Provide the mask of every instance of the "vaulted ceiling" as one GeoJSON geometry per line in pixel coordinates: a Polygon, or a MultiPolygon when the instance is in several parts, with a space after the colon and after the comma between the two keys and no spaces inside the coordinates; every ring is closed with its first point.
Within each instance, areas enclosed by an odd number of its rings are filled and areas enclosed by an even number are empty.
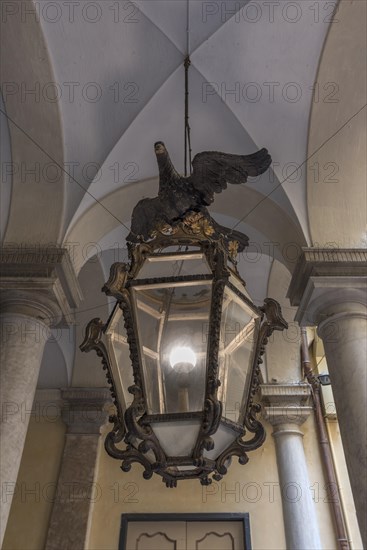
{"type": "Polygon", "coordinates": [[[364,47],[366,2],[342,0],[334,16],[335,3],[310,0],[276,2],[237,0],[162,0],[54,2],[35,2],[28,0],[3,13],[2,88],[6,116],[1,115],[3,159],[14,164],[2,179],[2,226],[5,242],[72,244],[73,257],[77,270],[81,270],[87,259],[99,251],[99,279],[118,252],[124,255],[124,242],[133,206],[144,196],[154,196],[157,190],[157,169],[152,143],[163,139],[178,170],[183,172],[184,125],[184,59],[189,48],[190,118],[193,154],[208,149],[247,155],[265,146],[273,157],[272,169],[255,181],[230,189],[217,198],[210,210],[220,222],[249,234],[252,252],[242,259],[251,291],[261,300],[269,284],[269,275],[274,257],[292,271],[297,247],[311,245],[361,246],[365,241],[365,139],[363,132],[366,101],[364,47]],[[22,170],[40,163],[40,176],[26,185],[22,170]]]}

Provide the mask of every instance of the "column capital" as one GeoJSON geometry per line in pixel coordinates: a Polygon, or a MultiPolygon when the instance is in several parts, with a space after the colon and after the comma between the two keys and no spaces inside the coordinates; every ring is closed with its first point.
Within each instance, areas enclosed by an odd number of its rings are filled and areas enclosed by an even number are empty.
{"type": "Polygon", "coordinates": [[[12,246],[8,245],[0,249],[0,262],[1,266],[0,287],[1,294],[0,303],[1,312],[22,315],[34,318],[50,326],[66,326],[74,322],[73,309],[77,308],[82,298],[81,290],[67,249],[56,246],[49,247],[31,246],[12,246]]]}
{"type": "Polygon", "coordinates": [[[303,251],[297,263],[288,292],[288,296],[292,306],[299,306],[295,318],[303,326],[317,325],[330,316],[339,313],[362,314],[366,312],[367,298],[367,279],[366,275],[367,265],[367,249],[333,249],[303,248],[303,251]]]}
{"type": "Polygon", "coordinates": [[[100,429],[107,421],[108,416],[112,404],[112,400],[109,389],[105,388],[66,388],[64,389],[38,389],[36,390],[31,413],[36,418],[47,418],[49,416],[54,422],[57,417],[62,418],[68,429],[68,433],[83,434],[100,433],[100,429]]]}
{"type": "Polygon", "coordinates": [[[67,426],[67,433],[72,434],[99,434],[102,427],[107,423],[112,403],[112,399],[108,388],[69,388],[61,390],[62,408],[62,418],[67,426]]]}
{"type": "Polygon", "coordinates": [[[311,389],[309,384],[302,383],[298,384],[264,384],[260,386],[260,396],[263,406],[263,416],[274,428],[282,426],[284,429],[287,425],[287,431],[302,434],[296,427],[304,423],[312,412],[313,407],[309,405],[311,394],[311,389]]]}

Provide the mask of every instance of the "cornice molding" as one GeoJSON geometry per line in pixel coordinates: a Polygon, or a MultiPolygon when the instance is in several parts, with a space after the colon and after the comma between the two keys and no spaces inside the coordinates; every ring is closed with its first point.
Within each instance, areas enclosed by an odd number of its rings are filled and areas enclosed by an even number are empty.
{"type": "Polygon", "coordinates": [[[336,313],[343,312],[356,313],[365,311],[367,303],[367,249],[326,249],[304,248],[294,271],[287,295],[290,300],[292,306],[299,306],[295,318],[297,322],[304,326],[317,325],[325,319],[336,313]]]}
{"type": "Polygon", "coordinates": [[[105,388],[67,388],[63,389],[37,389],[32,407],[31,414],[37,421],[41,420],[52,423],[61,418],[67,427],[67,433],[72,434],[99,434],[102,427],[108,423],[108,417],[111,410],[112,401],[109,389],[105,388]]]}
{"type": "Polygon", "coordinates": [[[305,383],[299,383],[297,384],[262,384],[260,387],[260,392],[261,398],[263,402],[279,402],[279,400],[286,401],[296,402],[298,403],[302,402],[306,402],[309,398],[311,394],[309,384],[305,383]]]}
{"type": "Polygon", "coordinates": [[[103,403],[110,402],[111,400],[110,390],[107,388],[94,388],[84,387],[80,388],[72,387],[70,388],[65,388],[61,389],[61,396],[62,400],[66,402],[71,403],[82,405],[86,403],[103,403]]]}
{"type": "Polygon", "coordinates": [[[39,319],[51,326],[66,326],[74,322],[73,310],[78,307],[82,298],[82,293],[67,249],[60,247],[20,246],[12,246],[8,245],[0,249],[0,264],[1,268],[0,279],[1,298],[0,303],[1,311],[17,314],[21,314],[39,319]],[[40,308],[44,312],[39,314],[40,308]]]}
{"type": "Polygon", "coordinates": [[[67,426],[67,433],[72,434],[100,434],[101,429],[108,421],[112,401],[109,389],[105,388],[69,388],[61,390],[62,408],[62,418],[67,426]]]}
{"type": "Polygon", "coordinates": [[[299,306],[309,280],[312,277],[341,277],[346,278],[353,277],[365,277],[367,272],[367,249],[331,249],[309,248],[303,248],[295,268],[289,288],[287,296],[290,300],[292,306],[299,306]]]}

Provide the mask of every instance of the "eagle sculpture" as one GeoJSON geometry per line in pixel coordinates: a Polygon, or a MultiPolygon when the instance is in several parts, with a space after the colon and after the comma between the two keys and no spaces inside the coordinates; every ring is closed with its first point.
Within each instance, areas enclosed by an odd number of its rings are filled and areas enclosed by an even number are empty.
{"type": "Polygon", "coordinates": [[[248,237],[239,232],[229,229],[218,224],[210,215],[206,207],[213,202],[215,193],[220,193],[227,188],[227,184],[239,184],[247,182],[248,177],[255,177],[265,172],[271,164],[271,158],[268,151],[264,148],[255,153],[248,155],[238,155],[209,151],[198,153],[192,161],[193,170],[191,175],[184,177],[177,172],[172,163],[163,141],[157,141],[154,146],[159,169],[159,187],[158,196],[154,198],[146,198],[138,202],[133,211],[131,227],[131,231],[127,238],[130,243],[147,242],[152,239],[153,232],[156,228],[165,224],[173,226],[181,221],[190,213],[200,213],[208,220],[217,235],[229,240],[235,240],[239,243],[238,250],[242,251],[248,244],[248,237]]]}

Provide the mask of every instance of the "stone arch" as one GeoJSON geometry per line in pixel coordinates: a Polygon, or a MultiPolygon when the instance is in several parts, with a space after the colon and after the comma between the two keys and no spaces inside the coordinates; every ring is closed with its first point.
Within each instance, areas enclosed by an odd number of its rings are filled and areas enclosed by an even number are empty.
{"type": "Polygon", "coordinates": [[[3,95],[9,124],[13,167],[11,204],[5,238],[6,243],[46,244],[47,243],[58,243],[64,206],[64,172],[58,167],[63,167],[63,137],[58,102],[51,101],[44,92],[45,85],[50,85],[54,80],[52,66],[34,2],[28,2],[26,15],[20,3],[11,14],[4,10],[3,17],[7,18],[2,27],[2,46],[1,50],[2,82],[3,95]]]}
{"type": "MultiPolygon", "coordinates": [[[[157,181],[154,177],[118,189],[105,197],[86,211],[67,233],[64,245],[73,249],[72,258],[78,273],[85,262],[82,252],[87,243],[98,243],[101,238],[120,224],[130,225],[131,212],[138,201],[144,196],[153,196],[157,186],[157,181]]],[[[220,214],[224,214],[240,221],[248,211],[245,222],[277,245],[281,251],[285,251],[290,244],[295,245],[300,251],[302,246],[306,246],[306,240],[299,226],[277,205],[269,199],[264,200],[264,196],[247,186],[231,186],[231,189],[214,204],[212,210],[220,214]]],[[[286,253],[282,253],[280,259],[292,273],[295,264],[294,259],[288,257],[286,253]]]]}
{"type": "Polygon", "coordinates": [[[366,2],[349,2],[342,0],[336,15],[337,21],[331,25],[321,58],[317,79],[317,87],[310,119],[308,146],[308,168],[307,179],[308,211],[312,243],[316,247],[334,246],[347,248],[366,246],[365,228],[367,218],[366,203],[366,136],[365,132],[366,116],[365,104],[366,90],[366,69],[365,56],[366,44],[360,43],[363,36],[365,40],[366,2]]]}

